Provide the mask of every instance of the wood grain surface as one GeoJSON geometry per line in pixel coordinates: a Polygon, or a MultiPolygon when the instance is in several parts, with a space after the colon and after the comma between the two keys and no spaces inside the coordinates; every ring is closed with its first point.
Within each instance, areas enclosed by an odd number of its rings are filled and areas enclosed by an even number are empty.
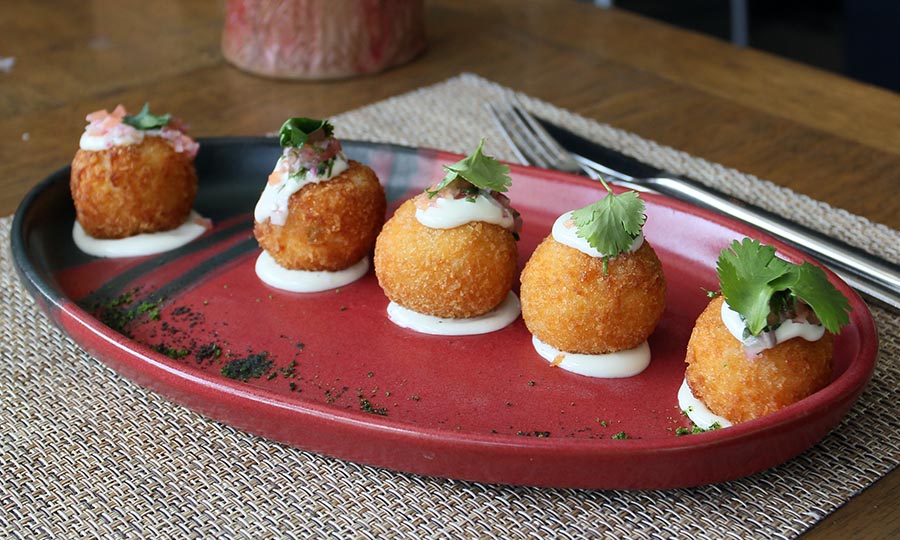
{"type": "MultiPolygon", "coordinates": [[[[26,192],[47,175],[72,161],[87,112],[123,103],[134,109],[150,99],[156,111],[170,111],[188,120],[194,136],[259,135],[276,130],[287,115],[326,117],[469,71],[578,113],[690,153],[753,174],[894,228],[900,227],[900,95],[769,55],[671,27],[617,9],[605,10],[571,0],[427,0],[428,51],[414,62],[378,75],[358,79],[315,82],[277,81],[246,74],[225,63],[219,49],[224,2],[176,0],[114,0],[24,2],[0,0],[0,17],[1,56],[15,57],[15,66],[0,78],[0,216],[12,213],[26,192]]],[[[900,473],[895,471],[804,535],[809,539],[888,538],[900,534],[900,473]]]]}

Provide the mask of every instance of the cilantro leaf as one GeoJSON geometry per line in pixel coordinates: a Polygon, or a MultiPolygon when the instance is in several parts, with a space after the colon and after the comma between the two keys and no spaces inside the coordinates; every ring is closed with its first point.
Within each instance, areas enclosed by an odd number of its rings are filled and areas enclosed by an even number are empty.
{"type": "Polygon", "coordinates": [[[770,310],[770,300],[775,293],[786,288],[778,282],[790,278],[790,266],[787,262],[775,257],[775,247],[761,244],[757,241],[745,237],[742,242],[734,241],[729,248],[721,251],[717,264],[718,276],[726,301],[731,308],[744,316],[746,325],[752,335],[759,335],[766,325],[770,310]]]}
{"type": "Polygon", "coordinates": [[[285,147],[292,146],[290,147],[301,148],[313,134],[321,130],[323,139],[329,137],[333,134],[333,126],[326,120],[319,120],[303,117],[294,117],[285,121],[280,129],[280,146],[285,147]]]}
{"type": "Polygon", "coordinates": [[[510,170],[508,166],[501,163],[494,158],[483,154],[484,139],[482,138],[476,150],[465,158],[451,165],[443,166],[447,173],[442,181],[433,188],[425,191],[429,197],[433,197],[452,182],[460,177],[480,189],[505,192],[511,184],[511,179],[509,175],[510,170]]]}
{"type": "Polygon", "coordinates": [[[757,336],[767,327],[770,314],[793,310],[797,297],[808,304],[827,330],[835,332],[848,322],[849,301],[829,283],[823,271],[808,263],[798,265],[776,258],[774,247],[760,244],[757,240],[744,238],[741,242],[735,241],[721,252],[717,264],[718,275],[722,292],[728,305],[744,317],[747,328],[752,335],[757,336]]]}
{"type": "Polygon", "coordinates": [[[123,123],[139,130],[147,130],[160,128],[167,125],[171,117],[171,114],[158,115],[154,115],[149,112],[149,103],[145,102],[144,106],[138,114],[134,115],[125,115],[122,119],[123,123]]]}
{"type": "Polygon", "coordinates": [[[573,211],[572,218],[577,228],[577,235],[585,240],[593,247],[609,258],[630,250],[635,238],[640,234],[646,218],[644,211],[644,203],[635,191],[628,191],[617,195],[610,190],[605,197],[583,208],[573,211]]]}
{"type": "Polygon", "coordinates": [[[805,261],[802,265],[796,266],[797,280],[791,289],[793,294],[804,301],[810,306],[825,328],[832,333],[837,333],[841,327],[849,323],[849,314],[851,310],[848,299],[829,282],[823,270],[805,261]]]}

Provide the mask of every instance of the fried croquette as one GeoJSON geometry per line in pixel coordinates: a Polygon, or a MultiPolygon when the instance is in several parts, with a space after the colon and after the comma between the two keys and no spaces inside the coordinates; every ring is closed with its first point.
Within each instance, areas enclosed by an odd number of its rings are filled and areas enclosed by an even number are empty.
{"type": "Polygon", "coordinates": [[[287,219],[283,225],[273,225],[269,219],[255,223],[254,233],[261,247],[271,255],[280,266],[290,270],[335,271],[347,268],[361,260],[372,248],[384,221],[386,206],[385,192],[374,172],[369,167],[351,160],[348,169],[328,181],[306,184],[289,198],[287,219]]]}
{"type": "Polygon", "coordinates": [[[402,204],[384,227],[376,242],[374,261],[377,278],[387,297],[399,305],[419,313],[445,318],[470,318],[489,312],[506,298],[514,282],[517,268],[517,245],[512,232],[498,225],[477,221],[449,229],[436,229],[422,225],[416,218],[414,200],[408,200],[402,204]]]}
{"type": "Polygon", "coordinates": [[[78,222],[89,235],[102,239],[112,239],[173,229],[183,224],[188,218],[199,186],[192,156],[175,150],[171,144],[161,137],[147,136],[139,143],[113,147],[98,151],[78,150],[72,163],[70,185],[78,222]]]}
{"type": "Polygon", "coordinates": [[[686,380],[694,396],[699,399],[714,413],[736,423],[748,421],[776,411],[804,398],[828,385],[832,375],[833,334],[826,332],[822,338],[813,342],[797,337],[779,344],[756,355],[748,355],[742,343],[733,337],[721,319],[722,296],[712,300],[697,320],[687,348],[686,380]]]}
{"type": "Polygon", "coordinates": [[[637,251],[618,255],[608,261],[607,274],[603,269],[603,260],[562,244],[549,235],[535,250],[522,273],[520,292],[523,318],[530,332],[541,341],[561,351],[584,354],[604,354],[634,348],[646,340],[654,330],[665,308],[666,283],[658,257],[646,240],[637,251]]]}

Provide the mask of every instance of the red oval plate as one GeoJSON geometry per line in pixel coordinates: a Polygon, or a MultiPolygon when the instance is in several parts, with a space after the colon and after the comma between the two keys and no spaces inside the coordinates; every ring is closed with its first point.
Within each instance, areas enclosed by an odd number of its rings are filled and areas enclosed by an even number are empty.
{"type": "MultiPolygon", "coordinates": [[[[715,262],[719,251],[734,239],[748,235],[776,245],[789,260],[804,260],[800,253],[745,225],[663,197],[645,195],[648,219],[645,234],[660,256],[669,285],[667,309],[650,342],[653,360],[646,372],[629,379],[608,380],[585,378],[551,367],[532,350],[530,336],[521,320],[501,331],[483,336],[441,337],[421,335],[396,327],[386,317],[387,302],[372,272],[358,282],[334,291],[302,295],[271,289],[257,279],[252,268],[259,250],[252,236],[252,209],[280,150],[270,139],[215,139],[203,141],[197,164],[201,185],[195,208],[216,222],[213,230],[184,248],[157,256],[116,260],[91,258],[79,252],[70,238],[74,215],[65,168],[50,176],[26,197],[14,219],[12,244],[15,261],[23,280],[51,318],[81,346],[131,380],[212,418],[270,439],[338,458],[408,472],[492,483],[587,488],[675,488],[723,481],[753,474],[793,457],[821,439],[851,407],[872,373],[878,341],[870,313],[857,295],[829,272],[829,277],[852,302],[851,323],[836,340],[834,379],[826,389],[773,415],[724,430],[678,437],[675,430],[689,425],[678,410],[676,393],[684,375],[684,351],[695,319],[707,302],[703,288],[716,289],[715,262]],[[243,381],[226,377],[222,372],[255,375],[243,381]]],[[[591,203],[602,195],[601,186],[582,177],[513,165],[510,197],[526,221],[519,246],[521,267],[560,213],[591,203]]],[[[442,175],[441,166],[461,157],[438,151],[347,141],[348,155],[373,167],[388,190],[389,212],[442,175]]]]}

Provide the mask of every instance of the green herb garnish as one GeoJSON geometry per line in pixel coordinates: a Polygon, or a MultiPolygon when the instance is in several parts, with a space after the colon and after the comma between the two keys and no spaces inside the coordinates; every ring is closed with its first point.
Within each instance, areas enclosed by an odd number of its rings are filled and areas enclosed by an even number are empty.
{"type": "Polygon", "coordinates": [[[848,300],[829,281],[821,269],[807,262],[797,265],[776,257],[774,247],[760,244],[757,240],[745,238],[740,242],[736,240],[719,254],[717,270],[722,292],[729,306],[744,317],[746,326],[752,336],[757,336],[767,327],[769,315],[794,310],[797,298],[809,306],[828,332],[836,333],[849,322],[850,305],[848,300]]]}
{"type": "Polygon", "coordinates": [[[458,178],[462,178],[479,189],[503,192],[511,185],[510,170],[508,166],[500,163],[495,158],[482,154],[484,139],[481,139],[477,149],[470,155],[456,163],[443,167],[447,172],[443,180],[432,189],[425,191],[429,198],[433,198],[444,188],[458,178]]]}
{"type": "Polygon", "coordinates": [[[311,136],[321,130],[323,133],[323,139],[332,136],[333,132],[333,126],[326,120],[319,120],[302,117],[294,117],[285,121],[280,130],[280,145],[283,147],[289,147],[301,148],[311,136]]]}
{"type": "Polygon", "coordinates": [[[171,114],[158,115],[154,115],[149,112],[149,103],[145,102],[144,106],[138,114],[134,115],[125,115],[122,120],[123,123],[139,130],[148,130],[160,128],[167,125],[170,122],[171,114]]]}
{"type": "Polygon", "coordinates": [[[151,346],[151,350],[152,349],[170,358],[175,359],[179,359],[186,356],[191,352],[187,349],[183,348],[177,349],[173,347],[168,346],[164,344],[160,344],[151,346]]]}
{"type": "Polygon", "coordinates": [[[195,352],[195,356],[198,363],[208,360],[212,360],[220,357],[222,353],[222,350],[220,346],[214,343],[209,343],[198,348],[195,352]]]}
{"type": "Polygon", "coordinates": [[[710,427],[705,429],[697,425],[693,425],[692,428],[682,427],[678,427],[675,432],[677,436],[682,436],[701,433],[717,430],[723,428],[719,422],[714,422],[710,427]]]}
{"type": "Polygon", "coordinates": [[[154,301],[145,300],[134,306],[136,295],[139,289],[135,288],[105,302],[99,302],[87,307],[101,322],[115,331],[132,338],[128,327],[136,320],[143,316],[148,320],[160,320],[160,303],[164,300],[160,298],[154,301]]]}
{"type": "Polygon", "coordinates": [[[147,302],[145,301],[138,305],[136,310],[136,314],[139,315],[146,313],[148,314],[148,319],[156,321],[160,319],[160,311],[159,302],[147,302]]]}
{"type": "Polygon", "coordinates": [[[359,404],[359,409],[364,412],[381,416],[388,416],[387,407],[377,407],[371,403],[368,399],[364,397],[360,394],[358,394],[359,404]]]}
{"type": "Polygon", "coordinates": [[[252,354],[246,357],[232,360],[225,364],[221,370],[221,374],[226,377],[242,381],[246,381],[251,378],[259,378],[271,369],[273,362],[269,360],[267,351],[255,354],[252,354]]]}
{"type": "Polygon", "coordinates": [[[572,218],[577,229],[576,234],[587,241],[589,245],[603,254],[604,272],[609,258],[630,250],[635,238],[640,235],[646,219],[644,203],[635,191],[628,191],[616,195],[607,183],[600,179],[607,191],[607,196],[585,207],[572,212],[572,218]]]}
{"type": "MultiPolygon", "coordinates": [[[[297,171],[288,175],[288,178],[292,180],[299,181],[305,178],[306,174],[310,171],[306,168],[299,168],[297,171]]],[[[286,184],[282,184],[279,188],[279,191],[286,188],[286,184]]]]}
{"type": "Polygon", "coordinates": [[[716,298],[722,294],[720,290],[708,290],[702,287],[701,288],[705,294],[708,298],[712,299],[716,298]]]}

